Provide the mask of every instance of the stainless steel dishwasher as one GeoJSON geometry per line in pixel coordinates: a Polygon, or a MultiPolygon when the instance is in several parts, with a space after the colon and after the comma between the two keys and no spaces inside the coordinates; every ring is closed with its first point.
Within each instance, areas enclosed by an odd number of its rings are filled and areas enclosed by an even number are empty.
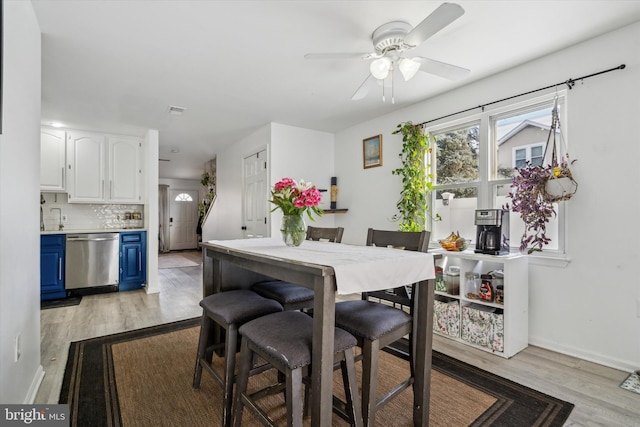
{"type": "Polygon", "coordinates": [[[119,233],[95,233],[83,234],[66,234],[65,290],[102,286],[118,285],[119,279],[119,233]]]}

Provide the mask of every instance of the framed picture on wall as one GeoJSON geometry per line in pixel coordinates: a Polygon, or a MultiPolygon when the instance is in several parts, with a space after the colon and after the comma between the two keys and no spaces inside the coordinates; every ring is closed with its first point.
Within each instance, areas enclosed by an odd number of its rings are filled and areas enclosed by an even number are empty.
{"type": "Polygon", "coordinates": [[[365,169],[368,168],[380,166],[382,165],[382,135],[375,135],[377,136],[370,137],[363,140],[363,166],[365,169]]]}

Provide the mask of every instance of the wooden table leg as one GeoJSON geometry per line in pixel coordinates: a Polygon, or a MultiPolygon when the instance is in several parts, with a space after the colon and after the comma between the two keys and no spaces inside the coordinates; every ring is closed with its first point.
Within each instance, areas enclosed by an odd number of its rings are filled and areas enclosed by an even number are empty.
{"type": "Polygon", "coordinates": [[[335,282],[333,276],[316,277],[314,287],[313,338],[312,361],[312,384],[311,425],[315,427],[332,425],[333,387],[333,368],[335,313],[335,282]]]}
{"type": "MultiPolygon", "coordinates": [[[[214,252],[207,248],[203,248],[203,273],[202,277],[203,285],[203,298],[213,293],[214,291],[214,257],[214,252]]],[[[219,263],[219,259],[217,262],[219,263]]]]}
{"type": "Polygon", "coordinates": [[[429,426],[429,416],[431,373],[432,353],[434,288],[435,284],[433,278],[431,280],[420,282],[417,288],[417,322],[415,336],[415,343],[416,347],[414,369],[415,373],[413,414],[414,426],[429,426]]]}

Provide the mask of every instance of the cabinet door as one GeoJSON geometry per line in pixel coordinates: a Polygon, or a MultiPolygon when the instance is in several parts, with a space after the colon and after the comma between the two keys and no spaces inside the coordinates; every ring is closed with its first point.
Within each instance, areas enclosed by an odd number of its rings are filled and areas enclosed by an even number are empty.
{"type": "Polygon", "coordinates": [[[68,190],[69,202],[105,202],[105,159],[105,137],[98,134],[74,132],[69,133],[68,140],[68,174],[69,186],[68,190]]]}
{"type": "Polygon", "coordinates": [[[108,192],[107,198],[112,202],[117,203],[140,203],[142,199],[140,192],[141,170],[140,164],[141,160],[141,142],[136,139],[112,136],[108,136],[109,158],[109,180],[107,188],[108,192]]]}
{"type": "Polygon", "coordinates": [[[65,192],[65,174],[66,160],[65,156],[66,148],[66,133],[60,130],[46,129],[41,129],[41,170],[40,187],[41,191],[65,192]]]}
{"type": "Polygon", "coordinates": [[[120,279],[119,290],[123,291],[142,288],[146,280],[146,232],[126,232],[120,234],[120,279]]]}
{"type": "Polygon", "coordinates": [[[41,290],[41,300],[51,299],[64,298],[66,294],[64,286],[64,236],[58,235],[53,236],[41,236],[40,272],[41,290]]]}

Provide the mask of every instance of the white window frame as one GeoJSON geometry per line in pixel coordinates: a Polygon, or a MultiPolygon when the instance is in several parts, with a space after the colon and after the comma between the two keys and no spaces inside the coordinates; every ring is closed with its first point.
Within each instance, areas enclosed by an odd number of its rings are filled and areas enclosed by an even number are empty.
{"type": "MultiPolygon", "coordinates": [[[[518,102],[502,103],[492,108],[486,107],[479,113],[470,113],[453,120],[435,122],[426,128],[426,132],[433,135],[479,123],[479,181],[471,183],[457,184],[438,184],[434,183],[430,198],[430,206],[435,206],[437,189],[478,186],[477,209],[485,209],[500,208],[496,204],[497,190],[498,186],[503,185],[510,186],[512,178],[500,179],[493,178],[494,166],[497,162],[495,150],[493,144],[497,144],[492,134],[495,122],[509,115],[517,115],[525,111],[541,107],[552,102],[556,96],[560,98],[560,119],[562,124],[566,123],[566,108],[567,103],[566,90],[558,90],[539,96],[533,96],[518,102]]],[[[568,245],[566,232],[567,208],[563,202],[556,206],[558,225],[557,249],[546,249],[542,252],[535,253],[529,256],[538,260],[537,264],[548,264],[545,260],[549,260],[548,265],[558,265],[555,260],[560,260],[564,266],[569,260],[566,254],[568,245]]],[[[436,174],[436,150],[432,150],[430,161],[432,169],[432,173],[436,174]]],[[[433,218],[428,218],[427,228],[433,230],[433,218]]],[[[510,243],[515,250],[519,245],[519,241],[510,243]]],[[[565,141],[567,145],[566,124],[563,128],[565,141]]],[[[516,163],[514,154],[512,162],[516,163]]],[[[526,155],[530,156],[530,149],[526,155]]]]}

